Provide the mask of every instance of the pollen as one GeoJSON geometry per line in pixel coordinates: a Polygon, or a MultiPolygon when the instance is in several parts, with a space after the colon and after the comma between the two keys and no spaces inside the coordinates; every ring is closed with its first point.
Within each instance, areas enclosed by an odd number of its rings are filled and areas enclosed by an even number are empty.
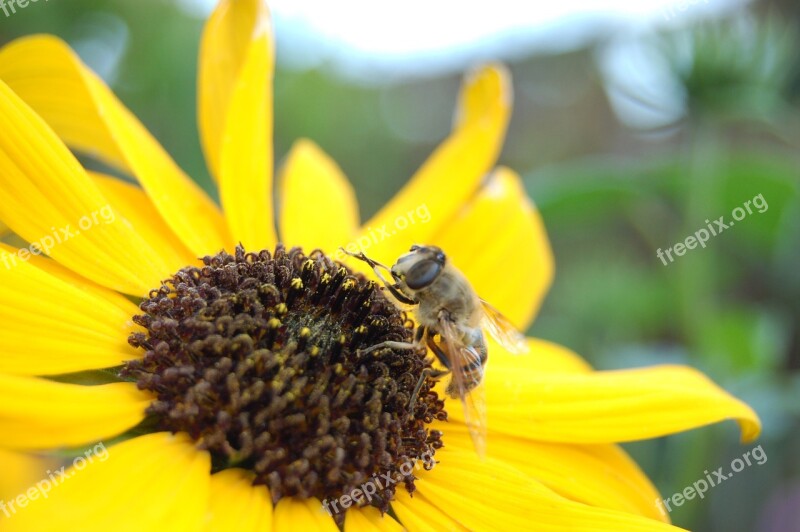
{"type": "Polygon", "coordinates": [[[254,472],[254,483],[267,485],[275,502],[284,497],[331,499],[350,493],[373,476],[389,474],[394,480],[368,502],[386,512],[397,485],[414,492],[414,477],[404,465],[435,453],[442,445],[441,433],[427,427],[434,419],[445,420],[444,403],[432,389],[435,382],[427,377],[415,405],[408,404],[416,384],[430,364],[423,351],[385,348],[363,354],[364,349],[385,341],[412,342],[414,323],[382,294],[377,285],[316,251],[307,256],[298,248],[287,250],[279,245],[274,252],[247,253],[240,246],[233,255],[224,252],[203,258],[203,267],[184,267],[140,303],[141,314],[132,319],[146,330],[129,336],[129,344],[144,351],[142,359],[126,363],[123,374],[157,397],[146,411],[159,429],[190,434],[200,448],[210,451],[214,471],[237,466],[254,472]]]}

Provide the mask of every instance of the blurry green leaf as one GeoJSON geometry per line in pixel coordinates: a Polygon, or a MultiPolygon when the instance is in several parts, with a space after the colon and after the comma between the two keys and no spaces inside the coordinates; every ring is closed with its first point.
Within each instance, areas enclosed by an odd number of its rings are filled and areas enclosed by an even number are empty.
{"type": "Polygon", "coordinates": [[[779,369],[782,362],[782,356],[788,344],[788,325],[782,320],[762,309],[727,308],[723,311],[707,318],[700,344],[696,348],[701,357],[712,364],[719,371],[727,371],[731,373],[769,373],[779,369]]]}

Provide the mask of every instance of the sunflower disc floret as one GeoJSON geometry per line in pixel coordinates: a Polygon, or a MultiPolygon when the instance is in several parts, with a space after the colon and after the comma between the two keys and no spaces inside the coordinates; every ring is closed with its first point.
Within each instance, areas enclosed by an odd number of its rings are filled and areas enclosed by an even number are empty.
{"type": "MultiPolygon", "coordinates": [[[[267,484],[274,500],[290,496],[325,499],[348,493],[375,475],[390,474],[413,492],[414,474],[401,475],[400,467],[422,456],[430,456],[442,445],[440,432],[426,428],[435,419],[446,419],[442,401],[431,389],[434,381],[426,381],[412,410],[408,401],[424,369],[430,365],[422,352],[382,349],[364,355],[360,350],[387,340],[410,342],[414,324],[383,295],[375,284],[316,251],[307,256],[298,248],[288,250],[279,245],[274,252],[247,253],[240,246],[233,255],[224,252],[203,258],[203,267],[184,267],[140,304],[143,313],[133,320],[147,331],[132,334],[129,343],[146,351],[144,358],[127,363],[123,373],[157,396],[147,411],[162,429],[187,433],[211,453],[216,471],[235,466],[253,471],[256,484],[267,484]]],[[[394,492],[395,485],[384,486],[372,503],[385,511],[394,492]]]]}

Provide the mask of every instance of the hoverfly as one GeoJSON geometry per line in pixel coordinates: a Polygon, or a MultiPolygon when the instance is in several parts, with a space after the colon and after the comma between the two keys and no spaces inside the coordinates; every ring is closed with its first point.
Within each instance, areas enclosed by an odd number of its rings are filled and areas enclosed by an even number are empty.
{"type": "Polygon", "coordinates": [[[513,353],[527,352],[528,348],[524,336],[496,309],[478,296],[466,278],[448,259],[440,247],[415,244],[389,268],[369,258],[363,253],[345,253],[370,265],[385,287],[400,304],[412,306],[418,324],[414,343],[396,342],[383,342],[369,348],[366,352],[382,348],[417,349],[427,345],[447,370],[426,370],[417,384],[410,402],[412,407],[426,377],[438,378],[448,373],[453,375],[446,389],[447,396],[460,399],[464,407],[465,420],[477,451],[482,456],[485,451],[486,427],[486,411],[482,383],[488,352],[483,330],[488,331],[504,348],[513,353]],[[391,275],[391,283],[383,274],[384,270],[391,275]],[[438,334],[440,342],[434,341],[438,334]]]}

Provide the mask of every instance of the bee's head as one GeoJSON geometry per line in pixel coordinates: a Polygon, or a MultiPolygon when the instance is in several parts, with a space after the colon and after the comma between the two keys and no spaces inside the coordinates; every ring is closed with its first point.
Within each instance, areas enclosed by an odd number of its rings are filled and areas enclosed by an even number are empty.
{"type": "Polygon", "coordinates": [[[413,245],[409,252],[401,256],[391,268],[393,277],[402,281],[412,290],[417,290],[425,288],[434,282],[443,270],[446,262],[446,256],[440,247],[413,245]]]}

